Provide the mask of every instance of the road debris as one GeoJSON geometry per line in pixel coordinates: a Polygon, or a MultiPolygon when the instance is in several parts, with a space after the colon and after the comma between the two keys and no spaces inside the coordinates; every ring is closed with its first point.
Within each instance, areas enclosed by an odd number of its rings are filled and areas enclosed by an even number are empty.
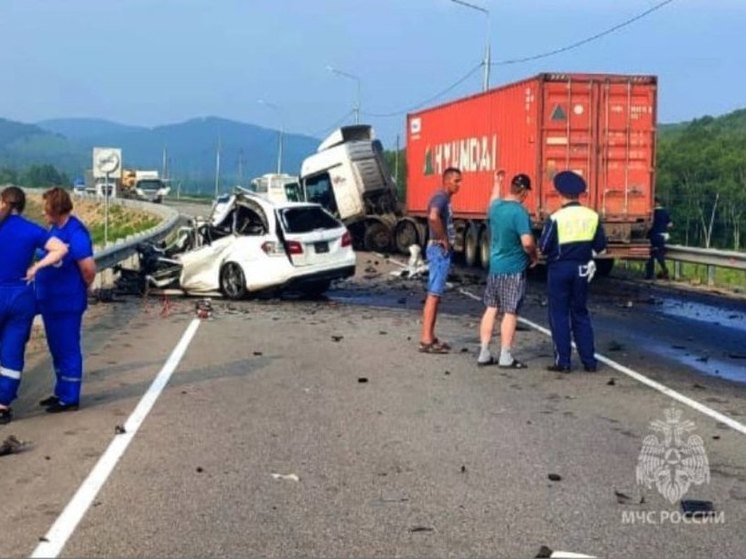
{"type": "Polygon", "coordinates": [[[30,447],[31,443],[27,441],[22,441],[18,439],[13,435],[9,435],[3,442],[0,446],[0,456],[6,456],[12,454],[16,454],[22,452],[30,447]]]}
{"type": "Polygon", "coordinates": [[[300,478],[295,474],[294,473],[288,474],[270,473],[274,480],[282,480],[298,482],[300,481],[300,478]]]}
{"type": "Polygon", "coordinates": [[[712,516],[715,512],[714,506],[712,501],[704,500],[693,500],[683,499],[681,502],[682,511],[685,517],[689,518],[695,515],[700,518],[704,516],[712,516]]]}
{"type": "Polygon", "coordinates": [[[196,316],[201,319],[208,319],[212,317],[213,309],[211,300],[209,298],[205,298],[198,301],[195,305],[196,316]]]}
{"type": "Polygon", "coordinates": [[[617,500],[617,503],[622,504],[628,504],[631,499],[629,496],[624,493],[620,492],[621,491],[614,490],[614,494],[617,500]]]}
{"type": "Polygon", "coordinates": [[[554,473],[550,473],[549,475],[548,473],[548,479],[555,482],[563,480],[562,479],[562,477],[558,474],[554,473]]]}
{"type": "Polygon", "coordinates": [[[358,383],[366,383],[368,382],[368,378],[366,377],[359,377],[358,379],[358,383]]]}
{"type": "Polygon", "coordinates": [[[116,425],[115,428],[115,434],[119,435],[120,434],[124,434],[127,432],[123,425],[116,425]]]}
{"type": "Polygon", "coordinates": [[[339,335],[332,335],[331,337],[332,341],[336,342],[340,342],[344,337],[345,336],[339,335]]]}
{"type": "Polygon", "coordinates": [[[434,532],[434,528],[433,527],[425,526],[415,526],[410,528],[409,527],[409,532],[413,533],[430,532],[434,532]]]}
{"type": "Polygon", "coordinates": [[[606,384],[610,386],[615,386],[616,384],[615,378],[612,377],[606,384]]]}

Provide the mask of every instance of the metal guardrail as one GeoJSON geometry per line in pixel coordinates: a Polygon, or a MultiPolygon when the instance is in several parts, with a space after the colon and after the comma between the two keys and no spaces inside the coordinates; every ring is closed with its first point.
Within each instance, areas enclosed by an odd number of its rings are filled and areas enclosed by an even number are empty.
{"type": "Polygon", "coordinates": [[[674,271],[674,277],[679,278],[681,275],[680,263],[685,262],[707,266],[708,285],[714,285],[715,281],[715,269],[719,267],[741,270],[746,272],[746,253],[740,252],[709,249],[690,247],[678,245],[669,245],[666,249],[666,258],[675,262],[674,271]]]}
{"type": "MultiPolygon", "coordinates": [[[[170,207],[145,201],[121,198],[110,198],[109,203],[156,214],[163,218],[160,224],[148,230],[119,239],[108,246],[94,252],[94,258],[99,272],[110,268],[134,255],[138,244],[150,241],[158,241],[166,237],[177,226],[180,215],[178,211],[170,207]]],[[[102,202],[103,198],[98,196],[86,194],[76,194],[74,198],[102,202]]],[[[30,188],[21,186],[28,193],[42,194],[46,189],[41,188],[30,188]]]]}
{"type": "MultiPolygon", "coordinates": [[[[98,270],[101,271],[110,268],[134,255],[138,244],[145,242],[162,240],[177,226],[180,214],[177,210],[160,204],[128,199],[111,199],[110,203],[122,206],[160,215],[163,219],[160,224],[146,231],[120,239],[106,247],[95,252],[94,257],[98,270]]],[[[85,197],[90,200],[96,197],[85,197]]]]}

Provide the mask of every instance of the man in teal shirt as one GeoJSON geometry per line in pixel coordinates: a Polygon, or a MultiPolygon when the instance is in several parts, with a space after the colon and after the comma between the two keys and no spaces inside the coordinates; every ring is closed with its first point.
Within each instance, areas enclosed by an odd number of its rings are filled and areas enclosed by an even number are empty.
{"type": "Polygon", "coordinates": [[[503,368],[526,368],[525,364],[515,359],[512,354],[512,347],[517,324],[517,317],[525,296],[526,288],[526,269],[537,264],[538,258],[535,241],[532,231],[530,217],[523,204],[531,189],[531,180],[525,173],[514,176],[511,182],[509,194],[503,199],[499,199],[504,174],[501,170],[497,174],[488,212],[491,237],[490,269],[484,296],[486,309],[481,322],[480,331],[481,346],[478,361],[479,366],[495,364],[503,368]],[[498,360],[492,356],[489,347],[498,310],[504,312],[501,324],[501,348],[498,360]]]}

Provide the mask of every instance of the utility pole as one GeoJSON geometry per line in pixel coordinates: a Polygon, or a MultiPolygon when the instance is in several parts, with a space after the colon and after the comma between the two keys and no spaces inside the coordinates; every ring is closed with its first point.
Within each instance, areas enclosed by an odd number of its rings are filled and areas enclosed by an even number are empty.
{"type": "Polygon", "coordinates": [[[453,2],[460,5],[485,14],[486,18],[487,31],[486,42],[485,57],[483,63],[484,68],[483,79],[483,91],[487,91],[489,88],[490,80],[491,58],[491,43],[490,45],[491,30],[490,13],[488,9],[463,0],[450,0],[453,2]]]}
{"type": "Polygon", "coordinates": [[[168,178],[168,163],[167,148],[164,144],[162,156],[162,179],[165,179],[164,180],[168,178]]]}
{"type": "Polygon", "coordinates": [[[244,152],[242,147],[239,151],[238,164],[238,172],[239,184],[242,185],[243,181],[243,168],[244,152]]]}
{"type": "Polygon", "coordinates": [[[396,139],[395,163],[395,171],[394,175],[397,185],[397,189],[400,188],[399,179],[399,163],[400,141],[400,136],[401,135],[397,134],[396,139]]]}
{"type": "Polygon", "coordinates": [[[216,163],[215,186],[215,198],[217,199],[219,192],[220,170],[221,143],[221,137],[219,136],[218,140],[216,156],[216,163]]]}

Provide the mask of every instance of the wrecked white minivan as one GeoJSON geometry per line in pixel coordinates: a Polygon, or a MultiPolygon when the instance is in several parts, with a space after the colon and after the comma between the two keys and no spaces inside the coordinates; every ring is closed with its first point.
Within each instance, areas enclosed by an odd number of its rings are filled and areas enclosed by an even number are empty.
{"type": "Polygon", "coordinates": [[[189,225],[180,229],[175,241],[165,248],[150,247],[149,251],[141,250],[141,269],[150,287],[177,287],[189,294],[204,294],[218,291],[230,299],[242,299],[252,293],[267,290],[295,290],[311,295],[318,295],[328,290],[332,281],[352,276],[356,268],[351,236],[346,227],[318,204],[292,202],[274,203],[262,196],[238,188],[234,194],[221,197],[216,201],[208,219],[197,218],[189,225]]]}

